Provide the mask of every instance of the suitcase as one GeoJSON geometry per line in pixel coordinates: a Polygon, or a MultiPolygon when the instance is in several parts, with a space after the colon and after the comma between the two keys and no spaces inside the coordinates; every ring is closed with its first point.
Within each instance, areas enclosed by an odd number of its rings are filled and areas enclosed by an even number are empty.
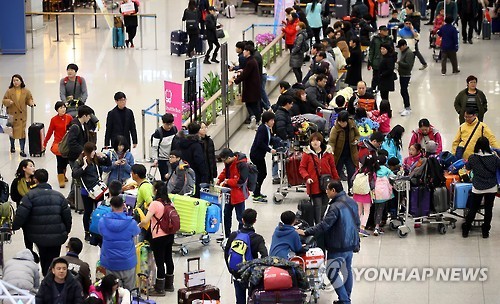
{"type": "Polygon", "coordinates": [[[125,48],[125,40],[123,28],[120,28],[114,27],[112,33],[112,42],[113,48],[125,48]]]}
{"type": "Polygon", "coordinates": [[[301,220],[307,222],[310,227],[314,226],[314,209],[313,205],[311,201],[307,199],[306,199],[299,201],[298,208],[298,214],[301,220]]]}
{"type": "Polygon", "coordinates": [[[465,209],[467,206],[467,201],[469,196],[472,189],[472,183],[455,183],[453,189],[453,196],[454,208],[457,209],[465,209]]]}
{"type": "Polygon", "coordinates": [[[139,289],[144,280],[147,281],[147,287],[153,286],[156,278],[156,265],[152,249],[148,241],[144,241],[136,244],[136,250],[137,262],[135,271],[136,275],[143,274],[142,278],[137,278],[136,285],[139,289]]]}
{"type": "Polygon", "coordinates": [[[452,174],[446,173],[445,172],[446,185],[446,189],[447,187],[448,191],[451,191],[451,186],[452,184],[460,181],[460,177],[461,176],[452,174]]]}
{"type": "Polygon", "coordinates": [[[76,181],[74,184],[74,197],[73,206],[71,206],[71,201],[69,201],[70,205],[71,208],[75,210],[76,213],[81,214],[82,214],[84,210],[83,207],[83,200],[81,194],[81,186],[76,184],[78,183],[76,181]]]}
{"type": "Polygon", "coordinates": [[[227,5],[225,9],[225,14],[227,18],[235,18],[236,16],[236,9],[234,5],[227,5]]]}
{"type": "Polygon", "coordinates": [[[378,2],[378,10],[377,15],[380,17],[388,17],[390,14],[390,6],[388,1],[384,2],[378,2]]]}
{"type": "Polygon", "coordinates": [[[187,51],[187,46],[188,36],[186,32],[181,30],[171,31],[171,55],[175,54],[179,56],[186,53],[187,51]]]}
{"type": "Polygon", "coordinates": [[[178,304],[190,304],[197,300],[220,300],[220,291],[218,287],[211,285],[203,285],[205,286],[200,286],[188,288],[182,288],[178,289],[178,304]]]}
{"type": "Polygon", "coordinates": [[[285,168],[289,185],[293,186],[302,185],[306,182],[304,180],[302,177],[299,172],[299,168],[302,156],[302,152],[298,151],[294,152],[293,152],[291,156],[286,160],[286,164],[285,168]]]}
{"type": "Polygon", "coordinates": [[[329,132],[332,127],[330,120],[330,116],[332,115],[333,110],[325,109],[321,109],[317,115],[324,118],[326,121],[325,127],[325,131],[327,131],[329,132]]]}
{"type": "Polygon", "coordinates": [[[492,26],[490,22],[486,19],[484,19],[482,23],[482,39],[484,40],[486,39],[491,40],[492,28],[492,26]]]}
{"type": "Polygon", "coordinates": [[[204,200],[183,195],[169,194],[169,196],[175,207],[179,215],[180,219],[180,228],[179,232],[189,233],[193,234],[204,233],[206,220],[207,209],[210,203],[204,200]]]}
{"type": "Polygon", "coordinates": [[[34,107],[31,107],[31,124],[28,129],[29,153],[30,157],[41,157],[45,153],[45,149],[43,147],[43,143],[45,139],[45,133],[44,124],[40,123],[34,122],[34,107]]]}
{"type": "Polygon", "coordinates": [[[446,212],[449,208],[449,200],[448,189],[445,187],[438,187],[434,189],[433,194],[432,202],[433,206],[433,210],[437,213],[439,213],[446,212]]]}
{"type": "Polygon", "coordinates": [[[492,33],[499,33],[500,31],[500,18],[493,18],[491,23],[492,29],[492,33]]]}
{"type": "Polygon", "coordinates": [[[344,0],[337,0],[335,3],[334,10],[335,14],[335,18],[340,19],[344,18],[344,17],[349,15],[349,9],[350,1],[344,0]]]}
{"type": "Polygon", "coordinates": [[[431,199],[431,193],[429,189],[425,187],[412,187],[410,193],[410,214],[414,217],[418,217],[425,216],[429,215],[430,211],[431,199]]]}
{"type": "Polygon", "coordinates": [[[141,274],[136,279],[138,286],[137,288],[131,290],[131,304],[154,304],[158,303],[154,300],[150,299],[149,294],[150,290],[147,285],[143,287],[143,283],[146,281],[150,281],[148,277],[141,274]],[[141,292],[144,292],[146,296],[146,299],[142,298],[141,296],[141,292]]]}
{"type": "Polygon", "coordinates": [[[205,54],[206,52],[206,43],[202,36],[197,41],[195,45],[195,50],[196,54],[201,55],[205,54]]]}
{"type": "Polygon", "coordinates": [[[133,215],[133,211],[135,207],[137,198],[137,196],[133,194],[126,190],[124,194],[122,194],[122,197],[126,206],[127,211],[127,215],[131,216],[133,215]]]}
{"type": "Polygon", "coordinates": [[[211,203],[208,207],[207,209],[205,227],[205,231],[208,233],[215,233],[219,230],[222,218],[221,217],[221,208],[219,205],[211,203]]]}
{"type": "Polygon", "coordinates": [[[300,289],[296,288],[292,288],[287,290],[269,291],[259,290],[255,290],[252,296],[252,302],[250,303],[257,304],[277,303],[284,304],[300,304],[304,303],[305,296],[300,289]]]}

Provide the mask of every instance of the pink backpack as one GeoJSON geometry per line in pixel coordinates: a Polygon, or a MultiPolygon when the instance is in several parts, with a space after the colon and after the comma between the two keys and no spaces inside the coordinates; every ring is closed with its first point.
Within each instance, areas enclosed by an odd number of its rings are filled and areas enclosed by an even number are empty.
{"type": "Polygon", "coordinates": [[[374,191],[375,201],[382,202],[386,201],[390,199],[391,199],[393,192],[392,187],[387,176],[382,176],[384,177],[377,177],[375,183],[375,187],[374,191]]]}

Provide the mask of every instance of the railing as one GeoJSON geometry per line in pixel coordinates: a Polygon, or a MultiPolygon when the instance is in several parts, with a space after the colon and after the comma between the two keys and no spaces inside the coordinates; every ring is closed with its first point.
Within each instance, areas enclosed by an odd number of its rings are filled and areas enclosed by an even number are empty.
{"type": "MultiPolygon", "coordinates": [[[[59,16],[66,16],[64,15],[72,16],[72,27],[73,45],[73,49],[76,49],[75,43],[76,27],[75,16],[95,16],[95,28],[97,28],[97,16],[121,16],[121,14],[111,13],[101,13],[93,12],[95,13],[83,12],[85,13],[77,12],[26,12],[25,15],[30,17],[31,25],[31,38],[32,50],[34,47],[34,37],[33,20],[33,16],[56,16],[56,38],[55,42],[60,42],[59,27],[59,16]]],[[[157,43],[157,14],[136,14],[139,18],[140,40],[140,48],[143,49],[143,29],[142,22],[143,18],[154,18],[155,24],[155,28],[154,32],[155,38],[155,50],[158,50],[157,43]]]]}
{"type": "Polygon", "coordinates": [[[249,40],[254,40],[255,38],[255,28],[260,27],[275,27],[275,25],[273,24],[252,24],[247,28],[242,31],[242,40],[245,41],[246,39],[245,40],[248,31],[251,31],[251,39],[249,40]]]}

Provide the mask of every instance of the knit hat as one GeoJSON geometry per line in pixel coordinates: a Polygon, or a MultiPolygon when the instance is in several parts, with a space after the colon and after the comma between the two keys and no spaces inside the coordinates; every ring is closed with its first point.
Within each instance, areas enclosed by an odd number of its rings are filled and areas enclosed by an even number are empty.
{"type": "Polygon", "coordinates": [[[434,154],[436,153],[437,149],[438,146],[436,142],[432,140],[431,140],[427,142],[425,146],[425,150],[427,153],[434,154]]]}

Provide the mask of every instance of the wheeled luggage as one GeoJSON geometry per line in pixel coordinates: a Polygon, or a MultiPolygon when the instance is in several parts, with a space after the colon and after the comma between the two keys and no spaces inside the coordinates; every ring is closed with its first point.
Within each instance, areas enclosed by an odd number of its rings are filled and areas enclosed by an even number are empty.
{"type": "Polygon", "coordinates": [[[202,35],[201,37],[197,39],[195,46],[195,50],[196,54],[201,55],[206,53],[206,42],[203,38],[202,35]]]}
{"type": "Polygon", "coordinates": [[[225,9],[225,13],[227,18],[235,18],[236,16],[236,9],[234,5],[227,5],[225,9]]]}
{"type": "Polygon", "coordinates": [[[113,48],[125,48],[125,42],[124,31],[122,27],[114,27],[112,31],[112,42],[113,48]]]}
{"type": "Polygon", "coordinates": [[[492,29],[492,33],[499,33],[500,31],[500,18],[493,18],[491,23],[492,29]]]}
{"type": "Polygon", "coordinates": [[[414,217],[418,217],[425,216],[429,215],[431,202],[431,196],[430,189],[421,185],[420,187],[412,187],[410,193],[410,214],[414,217]]]}
{"type": "Polygon", "coordinates": [[[335,18],[340,19],[344,18],[344,17],[349,15],[349,11],[350,1],[344,0],[337,0],[335,3],[334,10],[335,14],[335,18]]]}
{"type": "Polygon", "coordinates": [[[452,184],[460,181],[460,176],[456,174],[453,174],[445,173],[446,185],[446,189],[447,187],[448,191],[451,191],[451,186],[452,184]]]}
{"type": "Polygon", "coordinates": [[[385,1],[383,2],[378,2],[378,11],[377,15],[380,17],[388,17],[390,14],[390,6],[389,1],[385,1]]]}
{"type": "Polygon", "coordinates": [[[298,207],[298,214],[301,220],[305,221],[310,227],[314,226],[314,207],[312,203],[309,199],[304,199],[299,202],[298,207]]]}
{"type": "Polygon", "coordinates": [[[28,129],[29,153],[31,157],[41,157],[45,153],[45,149],[43,147],[43,143],[45,139],[45,133],[44,124],[40,123],[34,122],[34,107],[31,107],[31,124],[28,129]]]}
{"type": "Polygon", "coordinates": [[[136,281],[138,287],[132,290],[131,291],[131,300],[132,298],[131,304],[155,304],[158,303],[154,300],[150,299],[149,294],[149,286],[143,286],[145,282],[149,282],[150,278],[146,275],[141,273],[137,275],[136,281]],[[141,296],[141,292],[145,291],[146,299],[142,298],[141,296]]]}
{"type": "MultiPolygon", "coordinates": [[[[156,266],[152,249],[148,241],[144,241],[136,244],[136,254],[137,258],[136,271],[136,275],[143,274],[142,280],[146,280],[148,287],[153,286],[156,275],[156,266]]],[[[136,286],[140,288],[141,280],[137,279],[136,282],[136,286]]]]}
{"type": "Polygon", "coordinates": [[[457,183],[453,186],[453,196],[454,208],[457,209],[465,209],[467,206],[467,201],[469,196],[472,189],[472,183],[457,183]]]}
{"type": "Polygon", "coordinates": [[[180,228],[179,232],[189,233],[193,234],[204,233],[205,229],[207,209],[210,203],[204,200],[192,197],[182,195],[170,194],[168,195],[173,203],[180,218],[180,228]]]}
{"type": "Polygon", "coordinates": [[[286,172],[289,186],[295,186],[304,184],[305,182],[299,172],[299,168],[302,157],[302,152],[298,151],[294,151],[289,157],[286,162],[286,172]]]}
{"type": "Polygon", "coordinates": [[[485,18],[482,23],[482,38],[483,40],[487,39],[490,40],[491,38],[492,30],[492,26],[490,22],[485,18]]]}
{"type": "Polygon", "coordinates": [[[222,207],[217,204],[211,203],[210,204],[207,209],[205,227],[205,231],[208,233],[215,233],[219,230],[221,222],[221,208],[222,207]]]}
{"type": "Polygon", "coordinates": [[[187,32],[181,30],[171,31],[171,55],[175,54],[179,56],[186,53],[187,51],[187,47],[188,37],[187,32]]]}
{"type": "Polygon", "coordinates": [[[300,289],[296,288],[290,288],[292,289],[284,290],[269,291],[259,290],[255,290],[252,296],[251,303],[256,304],[265,304],[269,303],[269,304],[273,303],[274,304],[278,303],[283,304],[300,304],[304,303],[304,294],[300,289]]]}
{"type": "Polygon", "coordinates": [[[178,304],[190,304],[197,300],[216,300],[216,301],[220,300],[220,291],[218,287],[211,285],[200,286],[187,288],[182,288],[178,289],[178,304]]]}
{"type": "Polygon", "coordinates": [[[438,213],[444,212],[448,210],[449,208],[449,200],[448,189],[445,187],[438,187],[434,189],[433,194],[432,200],[433,210],[438,213]]]}

